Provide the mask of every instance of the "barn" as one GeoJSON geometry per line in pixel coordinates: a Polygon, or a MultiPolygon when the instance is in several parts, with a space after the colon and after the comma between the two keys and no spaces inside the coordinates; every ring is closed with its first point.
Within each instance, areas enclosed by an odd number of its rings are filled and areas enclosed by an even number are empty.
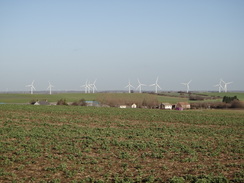
{"type": "Polygon", "coordinates": [[[175,108],[179,110],[186,109],[190,109],[191,107],[189,103],[187,102],[178,102],[175,107],[175,108]]]}
{"type": "Polygon", "coordinates": [[[172,108],[172,104],[168,103],[161,103],[160,108],[163,109],[167,109],[171,110],[172,108]]]}

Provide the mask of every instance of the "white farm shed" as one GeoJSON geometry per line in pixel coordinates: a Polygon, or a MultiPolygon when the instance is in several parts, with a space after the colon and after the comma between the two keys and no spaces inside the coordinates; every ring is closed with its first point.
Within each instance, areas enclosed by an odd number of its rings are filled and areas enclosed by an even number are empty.
{"type": "Polygon", "coordinates": [[[168,103],[161,103],[161,104],[160,108],[163,109],[167,109],[172,110],[172,104],[168,103]]]}
{"type": "Polygon", "coordinates": [[[131,108],[137,108],[137,106],[134,102],[134,104],[132,104],[131,108]]]}

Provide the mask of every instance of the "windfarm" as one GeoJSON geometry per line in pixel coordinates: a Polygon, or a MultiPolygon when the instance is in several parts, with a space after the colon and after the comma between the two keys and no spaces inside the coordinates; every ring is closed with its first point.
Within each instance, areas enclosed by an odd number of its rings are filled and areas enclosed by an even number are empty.
{"type": "MultiPolygon", "coordinates": [[[[191,80],[187,82],[180,83],[180,84],[185,86],[185,89],[181,88],[177,90],[170,88],[161,88],[160,84],[159,77],[157,77],[155,83],[152,84],[148,83],[147,84],[143,83],[138,79],[134,83],[136,87],[135,87],[131,84],[133,84],[130,79],[128,79],[128,83],[129,84],[124,87],[119,87],[111,89],[106,89],[102,84],[98,85],[104,89],[97,88],[96,83],[97,83],[97,79],[96,79],[92,82],[89,80],[85,80],[84,84],[79,87],[76,87],[76,89],[58,89],[54,90],[55,87],[48,81],[48,86],[46,90],[43,88],[38,88],[38,90],[37,91],[34,85],[34,82],[38,87],[38,83],[35,83],[34,79],[29,85],[25,85],[26,88],[29,88],[29,90],[24,90],[20,88],[16,90],[12,91],[9,89],[0,91],[0,93],[25,93],[25,92],[30,94],[39,93],[45,93],[45,91],[47,91],[51,96],[52,92],[58,93],[71,92],[95,93],[108,92],[126,92],[126,87],[128,93],[141,93],[146,92],[144,93],[155,92],[153,93],[167,92],[171,91],[172,92],[177,92],[182,91],[187,93],[192,92],[217,92],[221,93],[222,92],[227,93],[230,89],[231,93],[237,91],[230,88],[228,90],[228,85],[233,84],[233,82],[226,82],[222,79],[220,79],[218,84],[211,85],[218,90],[214,90],[210,84],[208,88],[209,89],[199,90],[196,88],[193,90],[190,89],[190,84],[194,85],[191,80]]],[[[105,81],[103,84],[106,85],[105,81]]],[[[163,84],[168,84],[164,82],[163,84]]]]}
{"type": "Polygon", "coordinates": [[[13,1],[1,0],[0,5],[0,176],[0,183],[244,183],[244,53],[243,49],[244,37],[244,0],[203,0],[199,1],[187,0],[150,0],[91,1],[87,0],[63,1],[13,1]]]}

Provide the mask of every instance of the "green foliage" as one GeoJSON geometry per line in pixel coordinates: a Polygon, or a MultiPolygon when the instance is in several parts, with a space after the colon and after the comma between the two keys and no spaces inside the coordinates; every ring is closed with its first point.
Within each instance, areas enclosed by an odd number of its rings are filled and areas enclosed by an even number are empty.
{"type": "Polygon", "coordinates": [[[76,182],[196,182],[243,182],[243,150],[244,111],[240,110],[217,110],[171,111],[144,109],[97,108],[93,107],[82,108],[74,106],[48,106],[16,105],[0,105],[0,182],[76,182]]]}
{"type": "Polygon", "coordinates": [[[66,99],[60,99],[59,101],[58,99],[57,105],[68,105],[68,102],[67,104],[66,99]]]}
{"type": "Polygon", "coordinates": [[[240,101],[244,101],[244,92],[229,92],[225,93],[225,92],[220,93],[214,92],[210,92],[206,93],[201,93],[208,96],[217,97],[223,98],[225,96],[231,97],[233,96],[237,96],[237,97],[240,101]]]}
{"type": "Polygon", "coordinates": [[[240,100],[236,97],[238,96],[231,97],[227,96],[224,96],[222,101],[226,103],[230,103],[236,100],[240,100]]]}
{"type": "Polygon", "coordinates": [[[172,183],[184,183],[185,182],[184,178],[180,177],[173,177],[172,180],[171,178],[169,182],[172,183]]]}

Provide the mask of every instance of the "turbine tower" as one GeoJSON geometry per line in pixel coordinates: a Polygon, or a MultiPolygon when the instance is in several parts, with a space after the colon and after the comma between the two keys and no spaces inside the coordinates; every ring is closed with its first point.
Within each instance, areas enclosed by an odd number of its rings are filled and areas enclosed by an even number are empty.
{"type": "Polygon", "coordinates": [[[158,87],[160,90],[161,88],[158,84],[158,76],[155,83],[150,85],[151,86],[155,86],[155,93],[159,92],[158,91],[158,87]]]}
{"type": "Polygon", "coordinates": [[[226,82],[221,79],[220,83],[221,81],[224,85],[224,87],[223,87],[226,94],[227,90],[227,85],[232,83],[234,82],[226,82]]]}
{"type": "Polygon", "coordinates": [[[34,86],[34,79],[30,85],[26,85],[26,87],[30,87],[30,94],[33,94],[33,90],[36,90],[34,86]]]}
{"type": "Polygon", "coordinates": [[[190,84],[192,80],[188,81],[190,82],[184,83],[180,83],[184,85],[185,85],[187,89],[186,91],[188,94],[189,90],[189,84],[190,84]]]}
{"type": "Polygon", "coordinates": [[[129,79],[129,82],[127,86],[125,88],[129,87],[128,88],[128,93],[131,93],[131,88],[134,88],[131,84],[129,79]]]}
{"type": "Polygon", "coordinates": [[[139,89],[139,93],[141,93],[142,86],[146,86],[146,85],[141,83],[138,78],[138,83],[139,83],[138,87],[135,89],[139,89]]]}
{"type": "Polygon", "coordinates": [[[47,89],[49,89],[49,93],[51,96],[52,92],[51,90],[53,89],[51,88],[55,86],[51,85],[50,81],[49,83],[48,81],[49,85],[47,89]]]}

